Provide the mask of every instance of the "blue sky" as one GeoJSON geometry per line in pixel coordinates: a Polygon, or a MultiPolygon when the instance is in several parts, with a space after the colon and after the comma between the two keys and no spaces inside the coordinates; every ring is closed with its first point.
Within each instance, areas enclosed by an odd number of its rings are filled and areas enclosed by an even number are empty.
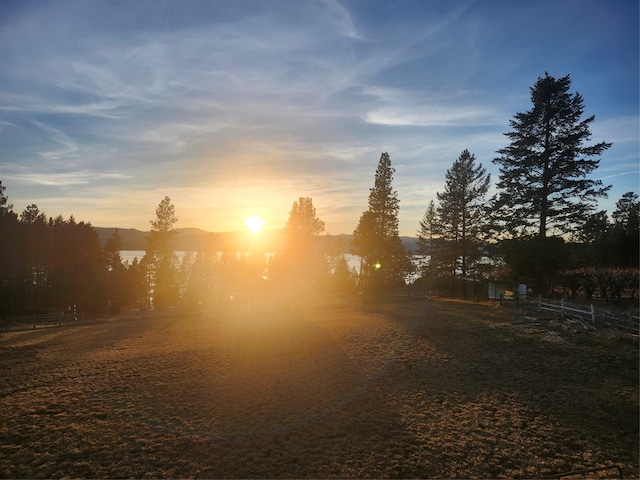
{"type": "Polygon", "coordinates": [[[595,115],[592,142],[613,141],[593,176],[614,187],[601,207],[611,211],[624,192],[639,190],[639,16],[637,0],[539,0],[534,2],[405,0],[337,1],[256,0],[0,1],[0,178],[17,213],[33,202],[49,216],[73,216],[96,226],[147,229],[163,196],[171,197],[179,221],[175,226],[220,231],[244,229],[244,219],[253,213],[266,219],[268,227],[283,227],[294,200],[310,196],[329,234],[352,233],[366,204],[381,151],[389,153],[395,170],[394,185],[400,199],[400,234],[413,236],[428,204],[443,189],[445,172],[464,149],[469,149],[497,181],[496,150],[505,146],[510,117],[531,108],[529,89],[545,71],[556,77],[571,74],[573,91],[583,94],[587,115],[595,115]]]}

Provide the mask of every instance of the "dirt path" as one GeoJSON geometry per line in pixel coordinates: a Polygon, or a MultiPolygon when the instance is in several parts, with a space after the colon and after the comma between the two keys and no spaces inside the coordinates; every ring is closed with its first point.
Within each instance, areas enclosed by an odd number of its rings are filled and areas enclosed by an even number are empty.
{"type": "Polygon", "coordinates": [[[583,333],[576,334],[549,328],[548,324],[523,325],[512,312],[485,305],[415,300],[360,309],[355,307],[316,307],[305,312],[237,318],[193,317],[134,320],[1,334],[0,339],[0,476],[5,478],[98,477],[233,477],[237,478],[312,477],[428,477],[451,478],[486,477],[537,477],[547,474],[614,463],[622,466],[627,477],[638,475],[638,343],[583,333]]]}

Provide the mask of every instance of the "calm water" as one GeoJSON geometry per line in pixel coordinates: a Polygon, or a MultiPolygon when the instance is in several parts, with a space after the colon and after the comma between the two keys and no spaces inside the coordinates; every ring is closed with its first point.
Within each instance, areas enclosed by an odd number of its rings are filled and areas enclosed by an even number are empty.
{"type": "MultiPolygon", "coordinates": [[[[120,252],[122,260],[130,264],[133,262],[134,258],[138,258],[139,262],[145,254],[145,251],[133,250],[121,250],[120,252]]],[[[344,254],[345,257],[349,266],[350,267],[354,268],[356,272],[359,272],[360,266],[360,257],[356,255],[344,254]]],[[[182,251],[176,251],[177,256],[181,259],[186,252],[182,251]]],[[[274,253],[267,253],[264,255],[268,258],[274,255],[274,253]]]]}
{"type": "MultiPolygon", "coordinates": [[[[130,250],[121,250],[120,252],[122,260],[131,264],[136,256],[140,262],[146,251],[130,250]]],[[[360,270],[360,256],[349,254],[344,254],[345,257],[349,266],[354,269],[357,274],[360,270]]],[[[407,283],[413,282],[418,276],[414,274],[406,278],[407,283]]],[[[186,252],[182,251],[176,251],[177,256],[181,259],[186,252]]],[[[274,253],[265,253],[265,256],[268,258],[274,255],[274,253]]],[[[414,255],[413,260],[415,264],[418,261],[419,257],[414,255]]]]}

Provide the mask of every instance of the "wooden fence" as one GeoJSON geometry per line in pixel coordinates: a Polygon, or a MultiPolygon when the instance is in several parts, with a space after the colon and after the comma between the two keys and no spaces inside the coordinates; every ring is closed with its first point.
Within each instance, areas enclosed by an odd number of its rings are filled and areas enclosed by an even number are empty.
{"type": "Polygon", "coordinates": [[[80,313],[50,312],[48,313],[20,316],[16,316],[0,318],[0,331],[24,330],[29,329],[43,328],[99,321],[107,319],[101,315],[88,315],[80,313]]]}
{"type": "Polygon", "coordinates": [[[588,321],[593,325],[601,325],[631,332],[636,334],[640,334],[640,317],[638,313],[611,311],[595,308],[593,304],[587,306],[583,305],[571,304],[562,299],[559,301],[544,299],[538,295],[536,304],[538,311],[549,311],[559,313],[563,319],[568,316],[573,317],[577,317],[588,321]]]}

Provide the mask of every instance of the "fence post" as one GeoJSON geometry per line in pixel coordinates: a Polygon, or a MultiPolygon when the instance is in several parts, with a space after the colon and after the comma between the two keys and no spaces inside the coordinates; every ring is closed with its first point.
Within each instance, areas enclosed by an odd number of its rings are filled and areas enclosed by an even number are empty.
{"type": "Polygon", "coordinates": [[[591,315],[591,320],[594,325],[595,325],[596,319],[595,309],[593,304],[590,305],[591,315]]]}
{"type": "Polygon", "coordinates": [[[564,298],[561,298],[560,302],[561,312],[561,319],[564,320],[565,318],[565,311],[564,298]]]}

